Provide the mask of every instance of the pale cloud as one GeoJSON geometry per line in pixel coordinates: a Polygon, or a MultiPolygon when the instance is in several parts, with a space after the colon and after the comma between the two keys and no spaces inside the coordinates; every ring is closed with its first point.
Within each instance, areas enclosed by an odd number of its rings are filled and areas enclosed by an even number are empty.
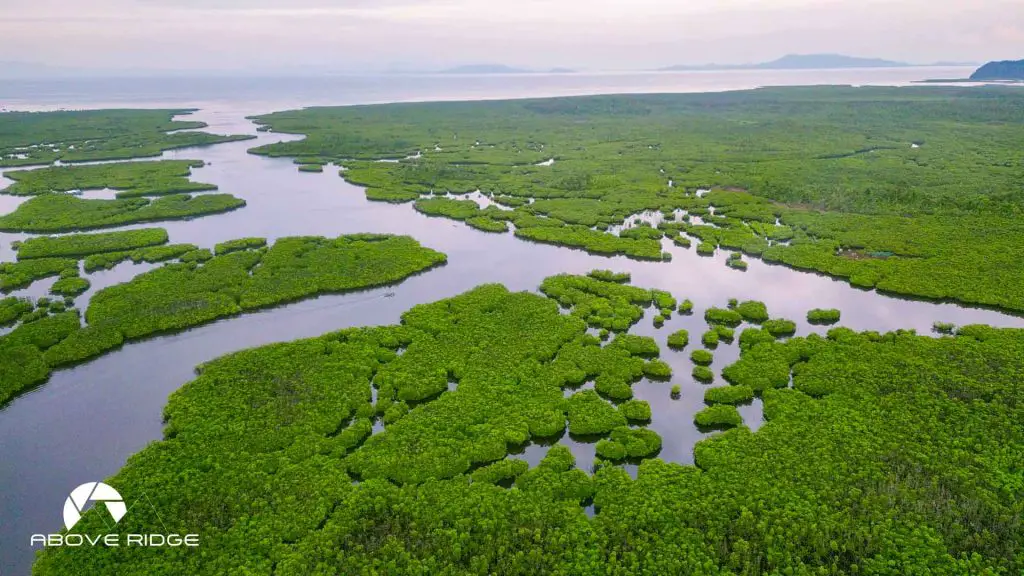
{"type": "Polygon", "coordinates": [[[765,61],[786,53],[835,52],[913,61],[960,60],[1024,57],[1024,2],[1017,0],[726,0],[696,2],[680,0],[49,0],[0,0],[0,59],[78,66],[173,68],[244,68],[252,70],[297,66],[338,70],[383,69],[397,62],[420,68],[490,62],[539,68],[563,66],[597,69],[642,68],[680,63],[765,61]]]}

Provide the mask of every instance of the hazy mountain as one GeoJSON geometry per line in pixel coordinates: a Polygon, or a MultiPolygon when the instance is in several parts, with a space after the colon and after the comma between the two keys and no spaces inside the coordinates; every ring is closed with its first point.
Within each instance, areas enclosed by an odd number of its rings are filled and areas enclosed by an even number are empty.
{"type": "Polygon", "coordinates": [[[816,54],[812,55],[788,55],[774,61],[757,65],[758,68],[769,69],[823,69],[846,68],[869,68],[902,67],[911,66],[906,63],[874,58],[864,58],[841,55],[823,54],[816,54]]]}
{"type": "Polygon", "coordinates": [[[528,73],[528,70],[516,68],[498,64],[479,64],[475,65],[465,65],[439,71],[443,74],[513,74],[528,73]]]}
{"type": "Polygon", "coordinates": [[[982,66],[970,76],[970,80],[1024,80],[1024,60],[1019,60],[1015,61],[998,61],[990,62],[982,66]]]}
{"type": "Polygon", "coordinates": [[[441,74],[475,74],[479,75],[492,74],[519,74],[542,73],[571,73],[575,71],[565,68],[554,68],[546,70],[535,70],[516,68],[498,64],[479,64],[477,65],[470,65],[460,66],[440,71],[441,74]]]}
{"type": "Polygon", "coordinates": [[[754,64],[730,65],[724,65],[712,64],[700,66],[673,66],[660,69],[666,71],[699,70],[755,70],[759,69],[782,70],[817,69],[874,68],[886,68],[911,66],[906,63],[874,58],[863,58],[832,54],[811,54],[809,55],[787,55],[774,61],[754,64]]]}

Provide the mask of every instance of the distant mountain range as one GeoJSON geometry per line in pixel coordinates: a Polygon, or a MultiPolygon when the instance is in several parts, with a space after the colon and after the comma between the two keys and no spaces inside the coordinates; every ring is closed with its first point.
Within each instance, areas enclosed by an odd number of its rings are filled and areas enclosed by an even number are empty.
{"type": "MultiPolygon", "coordinates": [[[[0,79],[66,79],[99,78],[186,77],[237,77],[306,76],[311,77],[327,75],[363,74],[372,75],[382,72],[348,72],[311,66],[291,66],[287,70],[262,68],[244,69],[232,69],[170,70],[138,68],[87,68],[12,61],[0,61],[0,79]]],[[[811,54],[807,55],[788,55],[770,62],[734,65],[709,64],[703,65],[679,65],[659,69],[659,71],[747,70],[794,70],[872,68],[894,68],[920,65],[874,58],[863,58],[830,54],[811,54]]],[[[562,67],[528,69],[499,64],[471,64],[433,71],[411,68],[391,68],[383,74],[412,74],[479,75],[555,74],[572,74],[580,71],[562,67]]],[[[1006,79],[1020,78],[1013,70],[1014,62],[989,63],[979,71],[979,79],[993,79],[998,75],[1010,74],[1006,79]]],[[[973,66],[977,64],[957,62],[939,62],[925,66],[973,66]]]]}
{"type": "Polygon", "coordinates": [[[442,70],[438,73],[445,74],[463,74],[472,75],[495,74],[506,74],[557,73],[573,73],[574,70],[563,68],[555,68],[544,70],[535,70],[516,68],[498,64],[479,64],[475,65],[466,65],[442,70]]]}
{"type": "MultiPolygon", "coordinates": [[[[834,54],[820,54],[798,55],[793,54],[769,62],[753,64],[729,65],[712,64],[693,66],[684,65],[662,68],[658,71],[729,70],[799,70],[822,69],[877,68],[895,68],[921,65],[875,58],[865,58],[834,54]]],[[[958,66],[971,64],[948,62],[940,62],[924,66],[958,66]]]]}
{"type": "Polygon", "coordinates": [[[971,75],[970,80],[975,81],[1006,80],[1020,81],[1024,80],[1024,60],[1018,60],[1016,61],[998,61],[990,62],[984,65],[971,75]]]}

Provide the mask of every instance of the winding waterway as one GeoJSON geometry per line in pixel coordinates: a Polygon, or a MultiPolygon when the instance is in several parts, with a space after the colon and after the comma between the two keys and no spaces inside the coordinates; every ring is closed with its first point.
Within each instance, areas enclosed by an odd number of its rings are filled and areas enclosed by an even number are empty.
{"type": "MultiPolygon", "coordinates": [[[[62,503],[73,486],[114,475],[129,456],[162,436],[161,414],[168,395],[192,378],[195,365],[243,348],[317,335],[345,327],[396,323],[409,307],[458,294],[481,284],[499,282],[513,290],[535,290],[544,277],[559,273],[584,273],[597,267],[631,272],[635,285],[663,289],[697,304],[694,316],[673,316],[661,330],[652,326],[653,309],[632,332],[656,337],[676,375],[670,383],[642,381],[634,386],[636,397],[652,403],[652,428],[664,437],[663,459],[692,463],[694,443],[706,435],[694,427],[693,415],[703,407],[703,385],[692,381],[689,354],[705,330],[704,308],[725,305],[728,298],[764,300],[773,317],[797,320],[799,335],[825,331],[804,322],[806,311],[816,307],[842,309],[843,325],[860,331],[911,328],[927,333],[935,321],[1024,327],[1024,319],[992,311],[893,298],[853,288],[843,282],[750,259],[746,273],[725,267],[726,252],[709,258],[664,242],[673,262],[639,262],[620,257],[600,257],[565,248],[526,242],[507,234],[486,234],[454,221],[420,215],[411,206],[368,202],[361,188],[344,183],[333,166],[320,173],[300,173],[289,159],[270,159],[246,154],[249,147],[296,137],[257,132],[248,115],[328,100],[317,92],[304,101],[301,93],[272,102],[256,98],[234,102],[211,98],[205,104],[186,97],[170,102],[138,93],[130,105],[195,106],[202,109],[192,117],[209,123],[211,132],[256,134],[257,140],[169,152],[164,158],[197,158],[208,164],[194,171],[193,180],[217,184],[221,191],[246,199],[247,206],[234,212],[186,221],[144,225],[166,227],[173,243],[189,242],[205,246],[243,236],[337,235],[358,232],[405,234],[448,255],[448,265],[407,279],[397,286],[342,295],[327,296],[223,320],[174,335],[137,342],[73,369],[56,371],[46,384],[12,401],[0,414],[0,575],[28,573],[32,557],[29,535],[60,530],[62,503]],[[663,346],[667,335],[683,327],[690,332],[691,346],[683,353],[663,346]],[[674,382],[684,388],[681,399],[672,400],[668,391],[674,382]]],[[[434,80],[412,95],[407,91],[381,95],[339,94],[334,103],[452,97],[472,98],[577,93],[674,91],[662,75],[644,83],[634,78],[626,91],[619,76],[601,86],[601,78],[558,79],[558,87],[526,89],[515,79],[447,79],[449,93],[441,95],[434,80]]],[[[76,103],[86,108],[125,102],[112,94],[69,95],[28,86],[23,90],[42,90],[37,97],[12,98],[0,88],[0,103],[9,108],[44,108],[76,103]]],[[[83,310],[92,293],[154,267],[124,263],[109,271],[89,275],[94,287],[76,301],[83,310]]],[[[588,468],[595,448],[566,436],[559,441],[573,447],[581,467],[588,468]]],[[[715,372],[739,357],[736,345],[721,345],[715,353],[715,372]]],[[[747,426],[762,425],[759,400],[740,408],[747,426]]],[[[752,80],[738,76],[725,86],[690,85],[690,91],[748,87],[752,80]]],[[[0,260],[12,260],[11,242],[28,235],[0,234],[0,260]]],[[[525,446],[523,456],[535,464],[547,449],[542,446],[525,446]]],[[[52,281],[46,281],[14,294],[43,296],[52,281]]],[[[12,210],[22,199],[0,195],[0,213],[12,210]]],[[[873,83],[906,83],[888,76],[873,83]]],[[[915,79],[950,72],[933,69],[915,79]]],[[[827,74],[827,82],[845,82],[827,74]]]]}

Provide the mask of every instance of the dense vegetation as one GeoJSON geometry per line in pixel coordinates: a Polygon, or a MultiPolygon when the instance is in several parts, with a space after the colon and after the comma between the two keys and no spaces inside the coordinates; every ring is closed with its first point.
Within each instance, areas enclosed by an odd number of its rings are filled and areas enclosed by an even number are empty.
{"type": "Polygon", "coordinates": [[[91,286],[91,282],[87,279],[76,276],[69,276],[58,279],[52,286],[50,290],[51,294],[74,297],[87,291],[91,286]]]}
{"type": "Polygon", "coordinates": [[[0,262],[0,291],[6,292],[30,286],[34,281],[49,277],[58,276],[64,271],[70,269],[77,269],[77,260],[68,258],[40,258],[15,262],[0,262]]]}
{"type": "Polygon", "coordinates": [[[686,348],[689,342],[689,333],[685,330],[680,330],[670,335],[667,340],[667,343],[670,348],[680,350],[686,348]]]}
{"type": "MultiPolygon", "coordinates": [[[[746,346],[727,387],[707,390],[708,407],[694,421],[707,429],[730,429],[696,444],[696,467],[652,459],[662,442],[655,432],[626,425],[647,411],[635,401],[616,408],[593,390],[563,394],[588,380],[632,382],[657,348],[647,339],[622,334],[606,346],[585,332],[598,302],[651,292],[590,278],[561,276],[547,282],[548,298],[487,285],[450,300],[414,307],[397,326],[345,330],[317,338],[236,353],[201,366],[198,378],[171,396],[164,440],[136,454],[110,482],[131,502],[147,494],[154,506],[138,506],[118,526],[122,532],[148,532],[156,527],[202,534],[201,553],[183,549],[49,548],[38,558],[34,573],[145,574],[623,574],[1017,574],[1024,568],[1021,467],[1024,457],[1024,331],[971,326],[939,340],[907,332],[859,334],[847,329],[778,343],[772,338],[746,346]],[[567,429],[598,445],[594,468],[581,470],[567,447],[554,445],[536,468],[506,456],[525,443],[556,440],[567,429]],[[746,428],[733,405],[760,393],[767,421],[755,434],[746,428]],[[617,462],[642,459],[635,480],[617,462]],[[379,417],[387,423],[374,435],[372,422],[379,417]]],[[[86,533],[106,533],[102,515],[89,511],[79,526],[86,533]]],[[[247,251],[216,258],[241,258],[247,251]]]]}
{"type": "Polygon", "coordinates": [[[17,166],[52,163],[59,160],[65,163],[158,156],[165,150],[250,139],[252,136],[221,136],[193,130],[205,127],[203,122],[171,120],[174,115],[187,114],[190,110],[95,110],[91,111],[23,112],[0,112],[0,166],[17,166]]]}
{"type": "Polygon", "coordinates": [[[825,325],[837,323],[841,318],[841,311],[837,309],[814,309],[808,312],[807,317],[808,322],[815,324],[820,324],[825,325]]]}
{"type": "MultiPolygon", "coordinates": [[[[195,256],[199,253],[208,254],[211,259],[213,254],[206,249],[200,250],[197,246],[190,244],[170,244],[136,249],[129,251],[108,252],[90,255],[84,258],[84,268],[87,273],[102,269],[110,269],[122,262],[130,260],[136,263],[146,262],[151,263],[157,263],[175,259],[179,259],[183,262],[196,262],[195,256]]],[[[206,257],[203,261],[210,259],[206,257]]]]}
{"type": "Polygon", "coordinates": [[[147,198],[134,198],[110,200],[96,199],[84,199],[62,194],[45,194],[33,198],[21,204],[12,212],[0,217],[0,231],[47,233],[94,229],[137,223],[186,219],[234,210],[245,205],[245,201],[229,194],[206,194],[194,196],[186,194],[176,194],[151,200],[147,198]]]}
{"type": "Polygon", "coordinates": [[[662,259],[660,239],[663,234],[685,246],[694,237],[705,254],[724,249],[842,278],[860,287],[941,300],[946,299],[1024,311],[1024,223],[1023,165],[1017,152],[1024,144],[1024,94],[1007,88],[975,89],[932,87],[894,88],[774,88],[722,94],[610,96],[493,102],[410,104],[309,109],[271,114],[257,118],[275,131],[307,134],[307,139],[259,147],[252,152],[273,156],[314,157],[345,164],[343,177],[393,201],[417,200],[417,207],[445,217],[480,218],[486,229],[500,230],[493,222],[512,221],[520,238],[648,259],[662,259]],[[423,195],[479,191],[491,196],[535,201],[504,210],[418,199],[423,195]],[[648,209],[702,216],[701,225],[686,219],[611,233],[604,231],[648,209]],[[559,160],[548,167],[535,165],[554,156],[559,160]],[[373,162],[382,158],[403,159],[397,162],[373,162]]]}
{"type": "MultiPolygon", "coordinates": [[[[4,174],[15,182],[0,193],[35,197],[0,218],[0,231],[47,233],[94,229],[144,222],[183,219],[229,211],[245,205],[243,200],[227,194],[191,196],[187,193],[215,190],[217,186],[189,181],[192,168],[202,166],[203,162],[194,160],[167,160],[144,162],[119,162],[83,165],[57,165],[31,170],[11,171],[4,174]],[[76,197],[82,190],[116,189],[116,199],[84,199],[76,197]],[[154,200],[146,197],[172,195],[154,200]]],[[[103,110],[97,111],[0,114],[0,166],[80,162],[99,160],[117,160],[160,155],[164,150],[251,138],[247,136],[220,136],[194,131],[165,133],[170,130],[204,128],[204,123],[171,121],[171,116],[188,111],[176,110],[103,110]]]]}
{"type": "Polygon", "coordinates": [[[35,306],[32,300],[11,296],[0,299],[0,327],[5,327],[15,322],[25,314],[32,312],[35,306]]]}
{"type": "Polygon", "coordinates": [[[130,162],[90,165],[56,166],[30,170],[5,172],[4,176],[16,182],[0,193],[22,196],[32,196],[54,192],[66,192],[105,189],[117,190],[116,197],[123,198],[216,190],[214,185],[188,181],[192,168],[203,166],[203,162],[194,160],[164,160],[147,162],[130,162]]]}
{"type": "MultiPolygon", "coordinates": [[[[125,341],[192,327],[212,320],[325,293],[349,291],[390,284],[444,262],[445,255],[423,247],[409,237],[352,235],[331,239],[316,237],[281,238],[270,248],[253,247],[264,244],[248,238],[234,244],[241,247],[202,262],[172,262],[124,283],[102,289],[93,296],[85,313],[86,325],[47,341],[46,347],[20,346],[9,360],[18,364],[7,367],[0,381],[0,406],[17,393],[46,379],[51,369],[87,360],[122,345],[125,341]]],[[[0,266],[48,265],[52,275],[62,274],[52,292],[72,296],[87,290],[90,282],[77,276],[77,261],[60,259],[34,259],[0,266]]],[[[153,260],[171,253],[182,258],[195,249],[194,245],[145,247],[131,252],[100,255],[106,258],[136,258],[153,260]]],[[[24,321],[11,335],[25,328],[23,303],[5,298],[2,317],[9,322],[19,315],[24,321]]],[[[0,348],[10,336],[0,336],[0,348]]]]}
{"type": "Polygon", "coordinates": [[[164,244],[168,241],[168,233],[162,227],[127,231],[89,234],[78,234],[52,237],[46,236],[31,238],[21,243],[17,248],[17,255],[19,259],[66,257],[79,257],[100,253],[124,251],[164,244]]]}

